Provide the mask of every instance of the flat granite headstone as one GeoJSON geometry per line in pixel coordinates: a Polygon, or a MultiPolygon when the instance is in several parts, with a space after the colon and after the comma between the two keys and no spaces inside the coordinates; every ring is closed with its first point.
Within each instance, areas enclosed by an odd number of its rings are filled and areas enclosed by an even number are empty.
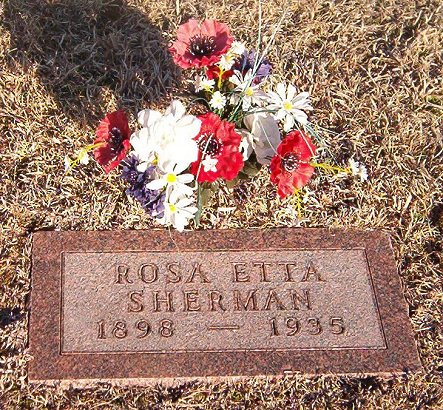
{"type": "Polygon", "coordinates": [[[273,375],[292,373],[389,374],[420,369],[420,364],[389,238],[381,232],[345,230],[283,228],[267,230],[219,230],[178,233],[164,230],[96,232],[39,232],[34,234],[33,252],[30,333],[30,351],[29,378],[30,382],[120,380],[140,382],[147,379],[273,375]]]}

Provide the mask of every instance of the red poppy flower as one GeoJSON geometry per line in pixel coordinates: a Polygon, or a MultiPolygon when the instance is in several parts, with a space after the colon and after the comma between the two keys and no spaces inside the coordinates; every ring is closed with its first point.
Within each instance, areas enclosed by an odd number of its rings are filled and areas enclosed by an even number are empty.
{"type": "Polygon", "coordinates": [[[241,140],[241,136],[235,131],[234,124],[223,120],[216,114],[210,112],[198,117],[202,122],[200,132],[195,138],[199,148],[199,153],[198,160],[191,164],[190,169],[191,173],[197,176],[197,182],[213,182],[218,178],[222,178],[226,180],[231,180],[236,177],[243,166],[243,156],[239,151],[239,147],[241,140]]]}
{"type": "Polygon", "coordinates": [[[106,116],[100,123],[96,130],[96,139],[93,143],[99,145],[94,151],[94,156],[96,160],[104,169],[106,173],[108,173],[117,166],[125,158],[130,146],[129,138],[130,136],[130,131],[127,118],[125,112],[121,110],[106,114],[106,116]]]}
{"type": "MultiPolygon", "coordinates": [[[[218,80],[220,76],[220,68],[217,66],[210,66],[206,71],[206,75],[208,79],[213,79],[218,80]]],[[[229,70],[222,73],[222,80],[224,80],[232,76],[234,72],[233,70],[229,70]]]]}
{"type": "Polygon", "coordinates": [[[225,54],[232,44],[233,38],[227,25],[213,20],[206,20],[200,25],[196,19],[191,19],[186,23],[181,25],[177,32],[177,39],[169,49],[172,54],[174,62],[181,67],[185,69],[192,67],[204,67],[213,65],[219,61],[221,55],[225,54]]]}
{"type": "Polygon", "coordinates": [[[271,176],[270,175],[271,182],[278,186],[278,195],[282,198],[292,195],[296,189],[300,188],[308,183],[314,171],[314,167],[308,163],[315,154],[316,148],[307,134],[299,131],[291,131],[280,144],[277,149],[277,154],[272,158],[270,166],[271,176]]]}

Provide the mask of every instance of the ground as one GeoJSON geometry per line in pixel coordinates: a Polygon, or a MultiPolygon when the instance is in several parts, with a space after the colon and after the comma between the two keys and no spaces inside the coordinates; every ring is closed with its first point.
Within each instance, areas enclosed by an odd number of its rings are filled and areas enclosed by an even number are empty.
{"type": "Polygon", "coordinates": [[[0,409],[12,409],[258,408],[443,409],[443,291],[442,268],[443,210],[443,147],[442,142],[443,76],[443,5],[437,0],[263,1],[264,29],[269,34],[286,7],[288,13],[276,37],[276,44],[270,55],[276,78],[293,82],[299,89],[311,91],[315,109],[310,119],[325,128],[323,142],[340,165],[352,156],[367,165],[370,177],[366,183],[319,174],[308,187],[314,195],[305,206],[302,223],[297,222],[294,199],[279,201],[269,181],[269,172],[264,168],[256,178],[230,192],[222,190],[212,199],[202,218],[202,229],[254,227],[303,226],[377,228],[390,232],[423,368],[422,372],[389,378],[321,376],[308,379],[302,375],[281,379],[253,379],[216,383],[191,382],[176,387],[116,388],[103,385],[87,390],[65,390],[29,385],[26,380],[28,305],[30,286],[30,254],[33,232],[40,230],[97,230],[142,229],[153,225],[136,204],[128,201],[117,172],[106,176],[93,162],[65,175],[63,159],[92,141],[96,124],[106,112],[119,106],[131,113],[132,124],[139,108],[164,106],[182,90],[183,75],[173,66],[167,48],[179,24],[190,18],[216,18],[229,24],[237,38],[255,46],[258,9],[256,1],[125,0],[1,0],[0,5],[0,160],[0,409]]]}

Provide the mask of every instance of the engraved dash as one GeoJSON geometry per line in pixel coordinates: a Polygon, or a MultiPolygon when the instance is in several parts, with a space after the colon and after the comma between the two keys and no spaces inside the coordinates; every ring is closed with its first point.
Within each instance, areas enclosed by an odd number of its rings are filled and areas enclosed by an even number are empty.
{"type": "Polygon", "coordinates": [[[208,330],[239,330],[240,328],[240,326],[236,325],[209,325],[211,326],[207,326],[208,330]]]}

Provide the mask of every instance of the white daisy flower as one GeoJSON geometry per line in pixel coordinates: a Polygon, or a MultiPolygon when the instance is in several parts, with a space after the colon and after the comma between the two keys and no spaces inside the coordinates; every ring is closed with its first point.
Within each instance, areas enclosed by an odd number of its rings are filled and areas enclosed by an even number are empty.
{"type": "Polygon", "coordinates": [[[231,46],[227,53],[225,55],[221,56],[220,60],[217,64],[223,71],[227,71],[231,69],[235,63],[239,55],[240,56],[245,51],[245,47],[243,43],[236,41],[234,41],[231,46]]]}
{"type": "Polygon", "coordinates": [[[242,102],[242,107],[243,111],[247,111],[252,105],[260,106],[266,97],[266,95],[263,91],[259,89],[259,84],[253,84],[254,75],[252,74],[252,70],[248,70],[248,72],[244,75],[239,71],[235,71],[233,76],[229,80],[236,86],[232,91],[239,94],[233,94],[231,98],[235,105],[241,98],[242,102]]]}
{"type": "Polygon", "coordinates": [[[148,109],[140,112],[138,116],[138,121],[142,128],[131,136],[130,141],[135,154],[140,162],[138,169],[141,173],[151,164],[156,161],[161,162],[169,161],[175,164],[181,164],[182,169],[186,169],[191,163],[197,160],[198,156],[198,147],[194,137],[200,132],[201,121],[193,115],[185,115],[185,108],[180,101],[174,99],[163,115],[157,111],[148,109]]]}
{"type": "Polygon", "coordinates": [[[188,167],[183,167],[184,162],[176,163],[168,161],[163,163],[159,163],[157,167],[158,178],[153,180],[146,185],[147,188],[153,190],[161,190],[166,187],[166,196],[168,197],[172,191],[175,191],[176,195],[185,196],[193,195],[194,189],[186,184],[189,184],[194,181],[194,175],[187,173],[181,174],[188,167]]]}
{"type": "Polygon", "coordinates": [[[195,202],[193,198],[172,194],[165,202],[164,217],[157,221],[165,226],[171,225],[175,228],[181,233],[188,224],[189,224],[189,220],[193,218],[198,209],[195,205],[195,202]]]}
{"type": "Polygon", "coordinates": [[[360,178],[361,182],[365,182],[368,178],[368,174],[367,169],[365,165],[356,161],[355,162],[352,158],[350,159],[349,160],[349,167],[353,176],[356,176],[360,178]]]}
{"type": "Polygon", "coordinates": [[[225,107],[226,103],[226,97],[222,95],[220,91],[216,91],[212,96],[211,100],[209,101],[209,105],[214,109],[222,110],[225,107]]]}
{"type": "Polygon", "coordinates": [[[198,92],[203,90],[206,91],[211,91],[215,84],[215,80],[213,79],[209,79],[205,76],[203,76],[197,75],[195,79],[195,91],[198,92]]]}
{"type": "Polygon", "coordinates": [[[79,153],[78,160],[79,158],[79,163],[84,164],[82,165],[87,165],[89,162],[90,158],[87,151],[85,150],[81,150],[79,153]]]}
{"type": "Polygon", "coordinates": [[[237,56],[228,52],[228,53],[222,56],[217,64],[223,71],[227,71],[231,69],[234,64],[236,60],[237,56]]]}
{"type": "Polygon", "coordinates": [[[309,92],[304,92],[297,94],[297,90],[294,86],[290,84],[286,87],[284,83],[278,83],[276,87],[276,92],[270,91],[267,93],[270,104],[266,108],[272,111],[277,111],[274,115],[276,119],[283,121],[283,127],[286,132],[290,131],[294,126],[296,121],[302,124],[307,124],[307,116],[304,111],[313,109],[310,103],[309,92]]]}

